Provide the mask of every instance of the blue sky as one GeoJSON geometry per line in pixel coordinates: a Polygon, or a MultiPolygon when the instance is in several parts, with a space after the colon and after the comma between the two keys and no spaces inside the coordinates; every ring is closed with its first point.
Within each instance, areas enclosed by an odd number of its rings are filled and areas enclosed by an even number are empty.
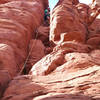
{"type": "Polygon", "coordinates": [[[59,0],[49,0],[49,4],[51,11],[55,5],[56,5],[59,0]]]}
{"type": "MultiPolygon", "coordinates": [[[[53,8],[59,0],[49,0],[49,4],[52,11],[53,8]]],[[[92,2],[92,0],[78,0],[82,3],[84,3],[88,4],[92,2]]]]}

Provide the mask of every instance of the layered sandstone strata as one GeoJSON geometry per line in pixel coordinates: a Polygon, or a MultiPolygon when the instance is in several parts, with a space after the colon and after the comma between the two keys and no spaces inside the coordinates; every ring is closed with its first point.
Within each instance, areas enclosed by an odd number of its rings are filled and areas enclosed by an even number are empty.
{"type": "MultiPolygon", "coordinates": [[[[11,81],[3,96],[2,100],[100,100],[100,58],[99,37],[99,24],[100,18],[92,15],[98,13],[93,11],[95,10],[93,9],[87,5],[78,3],[78,0],[60,0],[60,1],[53,10],[51,15],[50,28],[50,41],[52,41],[55,45],[52,52],[44,57],[34,65],[29,73],[29,75],[22,75],[15,78],[11,81]]],[[[40,53],[44,53],[42,49],[40,53]]],[[[42,43],[41,45],[40,49],[42,47],[42,43]]]]}
{"type": "Polygon", "coordinates": [[[36,29],[40,24],[43,20],[44,10],[45,6],[46,8],[45,4],[46,2],[39,0],[28,0],[30,1],[24,0],[2,0],[6,2],[4,4],[0,4],[0,65],[2,66],[1,70],[8,70],[8,72],[12,75],[10,76],[15,76],[20,69],[19,67],[22,62],[24,62],[25,59],[28,53],[27,49],[28,49],[29,42],[33,35],[33,39],[34,37],[34,32],[36,29]]]}
{"type": "Polygon", "coordinates": [[[8,81],[19,73],[22,67],[22,65],[25,61],[26,58],[28,54],[29,43],[32,38],[35,38],[35,32],[38,26],[39,27],[43,21],[44,15],[44,10],[48,5],[48,1],[46,0],[0,0],[0,96],[2,91],[3,92],[5,86],[6,88],[8,81]],[[9,78],[7,80],[7,77],[11,77],[9,78]]]}

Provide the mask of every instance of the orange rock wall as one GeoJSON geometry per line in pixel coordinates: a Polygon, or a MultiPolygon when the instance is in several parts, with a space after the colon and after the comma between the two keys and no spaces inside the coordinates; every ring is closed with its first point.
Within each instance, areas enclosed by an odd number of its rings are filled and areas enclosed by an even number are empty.
{"type": "MultiPolygon", "coordinates": [[[[20,75],[16,77],[9,83],[8,87],[4,93],[3,96],[2,100],[100,100],[100,46],[99,48],[100,41],[99,43],[100,37],[99,39],[100,29],[100,17],[98,16],[92,21],[90,20],[93,13],[97,13],[92,11],[94,10],[92,8],[87,5],[78,3],[77,0],[60,0],[60,1],[53,10],[51,15],[50,28],[50,40],[55,44],[56,44],[54,48],[53,47],[53,51],[44,57],[34,65],[33,66],[28,75],[20,75]]],[[[38,40],[37,41],[37,46],[38,50],[34,49],[32,53],[32,58],[40,56],[42,56],[38,54],[42,54],[44,55],[44,50],[45,48],[42,43],[43,42],[39,41],[44,39],[40,37],[40,40],[38,40]],[[39,49],[41,49],[41,52],[39,53],[39,49]]],[[[39,27],[37,31],[41,34],[49,33],[45,31],[44,27],[39,27]],[[43,30],[42,32],[39,30],[43,30]]],[[[8,50],[13,50],[10,46],[8,50]]],[[[34,40],[31,41],[34,42],[34,40]]]]}
{"type": "Polygon", "coordinates": [[[65,41],[74,41],[78,42],[85,43],[86,39],[87,29],[86,31],[86,26],[83,24],[85,23],[80,20],[80,16],[77,9],[75,5],[72,5],[72,1],[70,0],[64,0],[60,3],[61,2],[57,3],[60,4],[54,8],[52,13],[51,16],[50,32],[50,41],[52,41],[56,44],[58,44],[65,41]]]}
{"type": "Polygon", "coordinates": [[[24,62],[25,59],[27,55],[27,49],[29,42],[33,35],[34,38],[34,32],[36,29],[40,24],[43,20],[44,13],[44,9],[47,5],[47,0],[43,1],[45,0],[0,0],[0,34],[0,66],[1,66],[0,70],[8,70],[8,71],[11,75],[12,76],[16,75],[20,69],[19,67],[22,62],[24,62]]]}

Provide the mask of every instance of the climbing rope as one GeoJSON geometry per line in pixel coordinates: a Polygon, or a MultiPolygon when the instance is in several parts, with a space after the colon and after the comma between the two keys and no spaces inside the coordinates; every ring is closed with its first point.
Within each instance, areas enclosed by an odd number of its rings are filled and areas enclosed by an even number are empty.
{"type": "Polygon", "coordinates": [[[34,43],[33,43],[28,55],[23,66],[18,75],[21,75],[25,68],[30,56],[32,52],[33,47],[35,46],[38,35],[38,31],[36,29],[36,34],[35,38],[34,43]]]}

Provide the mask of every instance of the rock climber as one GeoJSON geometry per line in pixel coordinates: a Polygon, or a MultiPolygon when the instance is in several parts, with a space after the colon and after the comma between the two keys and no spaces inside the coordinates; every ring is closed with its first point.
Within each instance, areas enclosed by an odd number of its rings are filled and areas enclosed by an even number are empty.
{"type": "Polygon", "coordinates": [[[44,13],[45,15],[44,14],[44,19],[47,20],[50,16],[48,9],[45,9],[44,13]]]}
{"type": "Polygon", "coordinates": [[[47,24],[51,24],[49,23],[50,19],[50,10],[49,6],[46,10],[45,8],[44,15],[44,20],[47,24]]]}

